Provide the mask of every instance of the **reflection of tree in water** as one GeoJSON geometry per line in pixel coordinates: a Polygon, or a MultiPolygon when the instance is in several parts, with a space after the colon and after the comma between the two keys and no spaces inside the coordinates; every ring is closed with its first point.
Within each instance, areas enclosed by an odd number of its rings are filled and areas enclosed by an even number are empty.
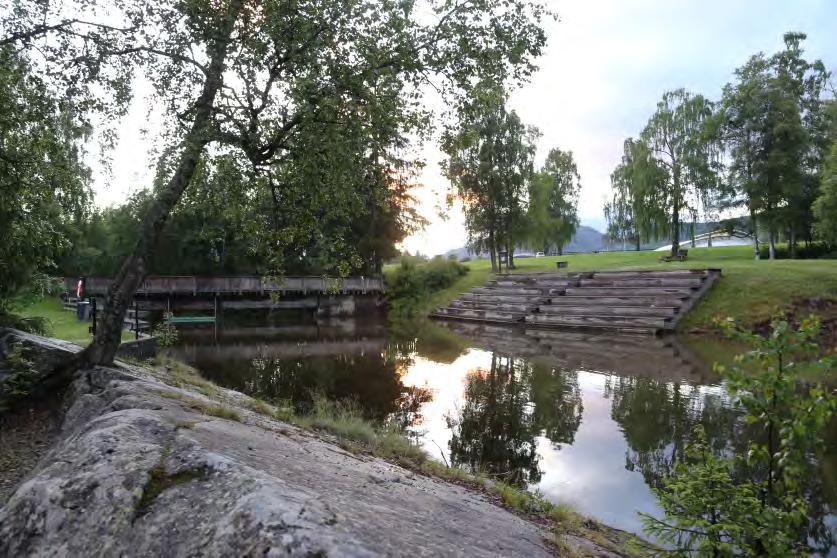
{"type": "Polygon", "coordinates": [[[314,394],[320,394],[329,399],[338,400],[350,399],[356,402],[366,418],[375,421],[383,421],[394,415],[399,422],[417,420],[420,406],[431,399],[431,394],[426,388],[405,386],[401,380],[403,363],[397,353],[373,351],[361,354],[344,354],[287,358],[256,357],[250,360],[250,366],[245,369],[236,361],[233,366],[223,367],[218,364],[214,365],[213,378],[221,384],[270,401],[286,400],[291,401],[298,412],[304,412],[310,409],[314,394]]]}
{"type": "Polygon", "coordinates": [[[520,485],[538,482],[541,477],[538,462],[535,438],[544,431],[556,443],[571,443],[581,420],[581,398],[576,375],[543,366],[534,366],[526,362],[492,354],[490,369],[477,369],[468,374],[465,392],[465,402],[457,417],[449,419],[453,434],[450,444],[452,462],[499,477],[508,482],[520,485]]]}
{"type": "MultiPolygon", "coordinates": [[[[747,450],[747,440],[756,434],[751,426],[745,425],[738,412],[724,395],[681,383],[660,381],[647,378],[609,376],[605,383],[605,396],[612,399],[611,416],[621,427],[628,446],[626,453],[626,469],[640,472],[649,486],[658,487],[666,477],[670,475],[688,443],[697,424],[703,424],[711,448],[718,454],[743,455],[747,450]]],[[[830,545],[830,533],[824,521],[829,509],[828,490],[823,481],[827,476],[812,468],[809,485],[806,490],[811,512],[816,518],[809,533],[810,540],[819,542],[826,550],[830,545]]],[[[739,462],[734,475],[751,478],[763,477],[765,472],[745,469],[739,462]]]]}
{"type": "Polygon", "coordinates": [[[557,445],[564,444],[572,444],[576,433],[581,423],[583,412],[583,405],[577,372],[565,369],[552,367],[543,363],[533,362],[532,369],[531,394],[534,405],[535,421],[545,436],[557,445]]]}
{"type": "Polygon", "coordinates": [[[703,424],[710,444],[717,451],[728,451],[736,426],[735,413],[720,395],[701,392],[697,387],[677,382],[668,382],[639,377],[609,376],[605,383],[604,397],[612,398],[611,416],[621,427],[627,443],[626,469],[640,471],[650,486],[658,486],[661,480],[672,472],[674,466],[680,458],[694,426],[699,423],[703,424]]]}

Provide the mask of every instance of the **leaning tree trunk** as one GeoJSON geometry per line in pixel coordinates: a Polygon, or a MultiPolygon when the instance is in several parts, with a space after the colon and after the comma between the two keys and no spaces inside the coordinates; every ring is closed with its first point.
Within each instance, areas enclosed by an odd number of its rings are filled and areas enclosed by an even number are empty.
{"type": "Polygon", "coordinates": [[[81,354],[81,364],[86,367],[112,363],[120,343],[125,314],[137,290],[149,271],[149,264],[156,244],[168,217],[192,179],[204,149],[208,142],[212,113],[216,95],[221,87],[227,52],[234,26],[242,7],[243,0],[233,0],[226,18],[217,31],[217,36],[208,48],[209,62],[202,91],[194,106],[194,120],[181,145],[181,152],[177,166],[165,187],[160,190],[143,219],[138,238],[131,255],[126,259],[108,291],[105,310],[93,341],[81,354]]]}

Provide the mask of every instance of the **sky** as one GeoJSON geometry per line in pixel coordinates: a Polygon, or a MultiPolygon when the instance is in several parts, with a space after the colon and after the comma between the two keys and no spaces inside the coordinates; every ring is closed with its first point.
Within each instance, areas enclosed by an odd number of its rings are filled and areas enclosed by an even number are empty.
{"type": "MultiPolygon", "coordinates": [[[[837,0],[545,0],[560,20],[547,23],[548,44],[531,81],[511,93],[509,104],[525,122],[540,129],[536,162],[540,165],[551,147],[572,150],[583,182],[578,207],[581,224],[604,230],[603,204],[610,191],[609,175],[620,160],[624,138],[638,135],[664,91],[682,87],[716,100],[735,69],[757,52],[773,53],[782,47],[782,35],[788,30],[807,32],[808,38],[804,45],[808,59],[821,58],[832,73],[837,69],[837,0]]],[[[405,240],[402,247],[431,256],[466,245],[461,207],[447,208],[443,200],[449,185],[440,172],[441,155],[432,141],[422,151],[428,163],[416,192],[420,210],[430,222],[429,227],[405,240]]],[[[148,143],[138,138],[140,130],[154,128],[154,114],[139,100],[123,121],[110,175],[101,172],[94,185],[99,206],[119,202],[131,192],[150,183],[148,143]]]]}

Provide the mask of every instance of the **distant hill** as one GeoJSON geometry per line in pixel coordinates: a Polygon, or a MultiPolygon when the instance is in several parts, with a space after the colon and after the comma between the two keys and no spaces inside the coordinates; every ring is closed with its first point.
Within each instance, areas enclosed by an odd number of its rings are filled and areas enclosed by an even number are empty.
{"type": "Polygon", "coordinates": [[[564,247],[564,252],[590,252],[602,250],[606,248],[605,235],[591,227],[580,225],[577,230],[576,233],[568,245],[564,247]]]}
{"type": "MultiPolygon", "coordinates": [[[[568,245],[564,249],[565,252],[590,252],[606,249],[605,237],[602,233],[591,227],[582,225],[577,229],[576,234],[568,245]]],[[[470,257],[476,257],[465,247],[455,248],[444,253],[445,258],[454,255],[459,259],[470,257]]],[[[523,252],[529,252],[530,250],[519,248],[518,251],[523,252]]],[[[487,254],[479,256],[487,258],[487,254]]]]}

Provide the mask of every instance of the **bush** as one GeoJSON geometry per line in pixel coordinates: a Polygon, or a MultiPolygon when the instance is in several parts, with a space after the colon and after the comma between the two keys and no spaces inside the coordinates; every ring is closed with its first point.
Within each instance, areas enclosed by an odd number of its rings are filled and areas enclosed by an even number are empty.
{"type": "MultiPolygon", "coordinates": [[[[837,255],[834,250],[824,243],[820,242],[814,242],[807,246],[803,243],[798,244],[796,250],[796,259],[834,259],[837,255]]],[[[786,244],[777,244],[775,248],[776,259],[790,259],[790,247],[786,244]]],[[[766,259],[769,257],[769,248],[768,243],[764,242],[760,244],[760,259],[766,259]]]]}
{"type": "Polygon", "coordinates": [[[829,360],[810,361],[805,358],[817,353],[818,320],[811,318],[804,320],[796,330],[781,316],[772,322],[772,332],[764,337],[737,328],[733,322],[724,323],[730,338],[750,344],[754,348],[735,360],[758,365],[758,374],[738,366],[729,369],[716,365],[733,399],[744,412],[744,421],[755,434],[748,442],[748,452],[737,456],[717,455],[709,445],[702,427],[697,427],[681,461],[675,465],[675,472],[655,492],[666,519],[641,514],[646,531],[683,556],[808,556],[816,552],[827,553],[832,541],[817,528],[806,497],[806,478],[824,449],[824,431],[837,409],[837,397],[829,388],[803,383],[800,378],[803,371],[826,370],[834,364],[829,360]]]}
{"type": "Polygon", "coordinates": [[[425,262],[414,257],[403,257],[399,267],[387,274],[387,279],[388,296],[393,313],[399,317],[412,317],[431,294],[449,287],[462,277],[468,273],[469,269],[454,259],[447,259],[437,256],[429,261],[425,262]]]}

